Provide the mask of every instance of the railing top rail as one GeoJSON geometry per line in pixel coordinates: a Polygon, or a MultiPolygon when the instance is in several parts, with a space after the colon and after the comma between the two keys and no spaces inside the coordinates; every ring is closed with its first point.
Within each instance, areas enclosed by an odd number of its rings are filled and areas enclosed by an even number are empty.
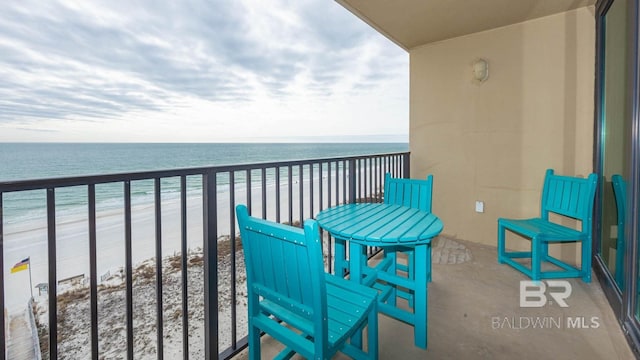
{"type": "Polygon", "coordinates": [[[159,170],[144,171],[125,173],[119,173],[96,175],[85,175],[69,177],[49,178],[21,180],[15,180],[0,182],[0,193],[62,187],[80,186],[98,184],[127,181],[148,180],[148,179],[198,175],[202,175],[207,173],[216,172],[221,173],[235,171],[242,171],[267,168],[283,167],[314,164],[338,161],[345,161],[366,158],[371,158],[392,156],[399,155],[408,155],[410,152],[393,152],[395,153],[368,154],[340,157],[333,157],[295,160],[271,162],[252,163],[232,165],[225,165],[159,170]]]}

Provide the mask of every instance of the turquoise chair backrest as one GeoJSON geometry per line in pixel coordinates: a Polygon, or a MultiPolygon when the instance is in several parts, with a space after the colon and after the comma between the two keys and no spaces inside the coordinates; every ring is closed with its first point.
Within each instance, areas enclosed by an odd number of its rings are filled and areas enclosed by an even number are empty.
{"type": "Polygon", "coordinates": [[[386,172],[384,187],[384,203],[389,204],[400,205],[418,209],[430,213],[432,212],[432,199],[433,175],[428,175],[426,180],[397,178],[392,178],[390,174],[386,172]]]}
{"type": "Polygon", "coordinates": [[[546,173],[542,196],[541,213],[541,217],[546,220],[549,220],[549,213],[554,213],[582,221],[582,233],[590,233],[592,228],[592,223],[594,200],[597,183],[597,178],[596,174],[591,174],[586,178],[582,178],[554,175],[553,169],[548,169],[546,173]]]}
{"type": "Polygon", "coordinates": [[[326,288],[318,224],[315,220],[305,220],[303,229],[289,226],[249,216],[246,206],[240,204],[236,208],[246,266],[249,315],[256,316],[260,310],[258,301],[262,298],[283,307],[301,317],[314,323],[314,333],[307,335],[313,336],[317,354],[321,353],[320,349],[327,349],[327,321],[326,288]]]}

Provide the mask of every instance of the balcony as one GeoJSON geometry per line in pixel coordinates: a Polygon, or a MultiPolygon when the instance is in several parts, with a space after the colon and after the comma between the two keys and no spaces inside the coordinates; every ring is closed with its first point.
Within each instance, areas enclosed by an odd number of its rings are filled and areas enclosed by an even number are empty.
{"type": "MultiPolygon", "coordinates": [[[[429,341],[427,350],[418,349],[413,343],[413,331],[411,327],[384,315],[379,315],[379,343],[380,359],[632,359],[633,355],[597,280],[587,285],[578,279],[569,279],[573,292],[567,300],[568,308],[563,308],[554,303],[538,308],[520,308],[519,282],[526,279],[519,273],[508,266],[498,264],[496,260],[496,248],[479,244],[472,241],[456,240],[440,236],[436,241],[434,249],[433,282],[429,284],[429,341]]],[[[263,358],[272,358],[282,347],[268,337],[263,337],[263,358]]],[[[245,350],[236,357],[243,360],[247,357],[245,350]]]]}
{"type": "MultiPolygon", "coordinates": [[[[13,197],[29,191],[39,193],[45,200],[42,236],[46,241],[45,270],[42,288],[48,292],[34,295],[42,358],[72,359],[81,358],[246,358],[245,292],[241,247],[228,235],[237,233],[233,204],[245,203],[255,216],[295,224],[327,207],[341,203],[361,201],[379,201],[385,172],[403,178],[409,175],[409,153],[394,153],[351,157],[148,172],[0,183],[0,268],[0,278],[4,279],[6,244],[25,231],[4,225],[3,217],[10,216],[13,197]],[[78,189],[85,195],[86,216],[81,227],[70,228],[67,219],[59,211],[69,190],[78,189]],[[73,285],[74,274],[68,271],[69,259],[61,259],[61,254],[69,251],[69,236],[78,236],[87,243],[85,254],[70,261],[85,262],[86,280],[73,285]],[[109,267],[105,263],[104,233],[118,234],[122,267],[109,267]],[[106,185],[121,192],[123,202],[116,208],[103,208],[98,199],[106,185]],[[152,203],[136,203],[136,193],[151,193],[152,203]],[[139,223],[147,221],[149,231],[140,231],[139,223]],[[176,197],[166,193],[167,188],[177,189],[176,197]]],[[[429,350],[420,350],[413,345],[412,328],[380,314],[380,355],[381,359],[402,358],[616,358],[631,358],[632,354],[598,283],[585,284],[578,280],[570,280],[573,292],[567,300],[568,308],[555,303],[529,308],[520,307],[519,281],[525,279],[517,272],[496,263],[496,249],[470,241],[452,239],[442,236],[435,242],[433,282],[429,286],[429,350]]],[[[8,326],[14,316],[3,317],[1,358],[8,351],[11,359],[14,340],[8,326]]],[[[4,280],[0,289],[2,307],[6,309],[8,301],[27,294],[16,293],[15,286],[4,280]]],[[[325,234],[326,271],[332,272],[332,239],[325,234]]],[[[268,337],[263,337],[265,356],[271,358],[278,348],[268,337]]],[[[376,261],[376,249],[369,249],[372,261],[376,261]]]]}

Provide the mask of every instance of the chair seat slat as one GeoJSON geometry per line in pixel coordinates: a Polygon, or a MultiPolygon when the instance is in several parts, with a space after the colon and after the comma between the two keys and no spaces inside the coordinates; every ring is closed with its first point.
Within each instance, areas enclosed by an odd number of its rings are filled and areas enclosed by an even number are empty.
{"type": "Polygon", "coordinates": [[[513,219],[499,219],[499,222],[508,227],[509,229],[529,237],[540,236],[551,239],[562,240],[580,240],[587,237],[588,233],[581,232],[574,229],[569,228],[565,226],[549,222],[539,218],[517,220],[513,219]]]}
{"type": "MultiPolygon", "coordinates": [[[[368,288],[351,284],[352,290],[348,291],[343,288],[336,286],[327,286],[328,325],[328,329],[332,336],[332,345],[338,340],[343,338],[352,327],[363,319],[363,317],[375,298],[377,293],[368,288]],[[365,289],[366,296],[355,290],[364,290],[365,289]]],[[[300,330],[305,334],[313,336],[313,322],[312,317],[301,316],[300,312],[292,311],[291,307],[283,306],[281,302],[277,302],[272,300],[266,300],[261,302],[261,307],[266,314],[275,315],[284,322],[300,330]]]]}

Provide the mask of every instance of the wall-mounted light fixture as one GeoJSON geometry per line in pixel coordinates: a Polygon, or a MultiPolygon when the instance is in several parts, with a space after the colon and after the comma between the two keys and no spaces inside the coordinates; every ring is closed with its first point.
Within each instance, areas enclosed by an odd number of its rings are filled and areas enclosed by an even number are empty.
{"type": "Polygon", "coordinates": [[[480,59],[476,59],[473,63],[473,77],[474,81],[479,83],[483,82],[487,80],[489,76],[489,67],[488,62],[484,59],[478,58],[480,59]]]}

